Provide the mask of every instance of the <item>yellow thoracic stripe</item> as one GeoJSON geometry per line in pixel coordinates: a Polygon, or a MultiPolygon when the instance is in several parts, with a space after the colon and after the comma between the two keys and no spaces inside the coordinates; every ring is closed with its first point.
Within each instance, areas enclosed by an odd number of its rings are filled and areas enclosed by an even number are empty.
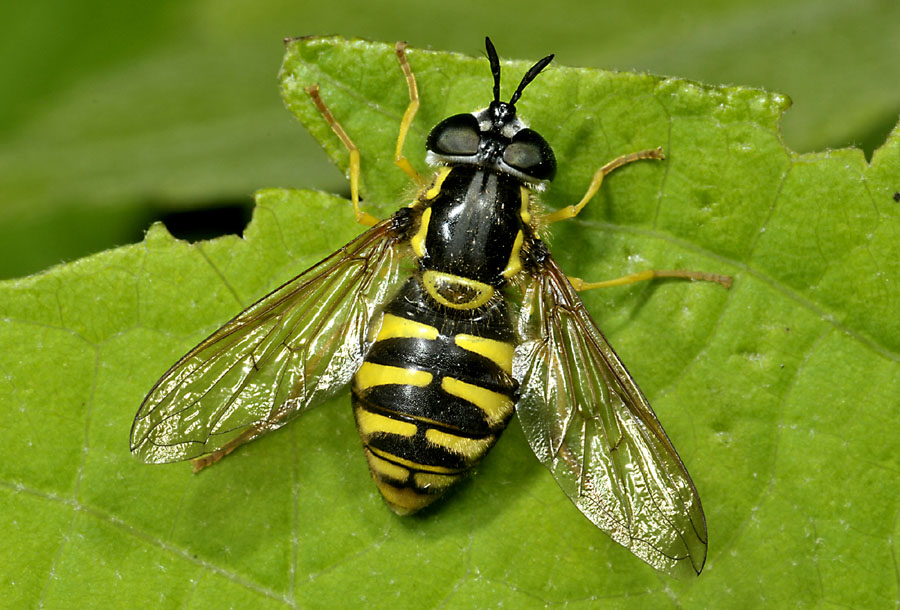
{"type": "Polygon", "coordinates": [[[390,314],[384,314],[381,326],[375,341],[379,341],[392,338],[420,338],[433,340],[437,338],[439,333],[436,327],[425,324],[390,314]]]}
{"type": "Polygon", "coordinates": [[[409,468],[414,470],[433,473],[446,474],[458,474],[464,471],[460,469],[455,469],[434,465],[428,465],[422,464],[385,452],[374,447],[367,447],[374,455],[409,468]]]}
{"type": "Polygon", "coordinates": [[[432,374],[426,371],[376,364],[365,361],[355,375],[355,385],[360,390],[364,390],[374,386],[395,384],[404,385],[411,385],[421,387],[427,386],[432,380],[432,374]]]}
{"type": "Polygon", "coordinates": [[[463,399],[475,405],[485,413],[488,423],[492,426],[505,421],[512,411],[514,406],[512,400],[505,395],[471,384],[448,377],[442,377],[441,386],[443,390],[452,395],[463,399]]]}
{"type": "Polygon", "coordinates": [[[530,191],[526,187],[522,186],[521,188],[521,198],[522,202],[520,212],[520,216],[523,222],[526,226],[530,225],[532,217],[529,209],[530,199],[530,191]]]}
{"type": "Polygon", "coordinates": [[[454,339],[455,343],[460,347],[466,350],[480,355],[496,363],[502,370],[508,374],[512,374],[512,364],[515,350],[514,346],[509,343],[467,334],[457,334],[454,339]]]}
{"type": "Polygon", "coordinates": [[[379,457],[375,455],[370,451],[366,449],[365,453],[369,464],[372,471],[377,473],[382,476],[390,478],[402,483],[408,479],[409,475],[409,470],[379,457]]]}
{"type": "Polygon", "coordinates": [[[431,208],[426,208],[423,212],[420,218],[420,224],[417,231],[410,240],[410,244],[415,254],[419,259],[425,256],[425,243],[432,210],[431,208]]]}
{"type": "Polygon", "coordinates": [[[523,230],[519,230],[516,237],[511,251],[507,266],[501,274],[506,278],[510,278],[518,273],[522,268],[521,256],[520,256],[524,238],[523,230]]]}
{"type": "Polygon", "coordinates": [[[476,439],[468,438],[446,433],[436,429],[430,428],[426,430],[425,436],[427,441],[463,457],[470,460],[481,456],[488,450],[495,440],[494,436],[490,436],[476,439]]]}
{"type": "Polygon", "coordinates": [[[359,406],[356,411],[357,424],[362,435],[367,436],[379,433],[386,433],[409,437],[415,436],[418,428],[415,424],[406,421],[398,420],[375,413],[369,411],[359,406]]]}
{"type": "Polygon", "coordinates": [[[440,169],[433,183],[424,194],[424,198],[427,200],[432,200],[440,193],[443,183],[452,170],[448,165],[440,169]]]}

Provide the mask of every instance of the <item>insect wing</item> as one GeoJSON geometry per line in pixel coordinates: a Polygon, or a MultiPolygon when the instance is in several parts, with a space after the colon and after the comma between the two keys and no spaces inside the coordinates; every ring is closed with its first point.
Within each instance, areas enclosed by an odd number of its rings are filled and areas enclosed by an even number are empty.
{"type": "Polygon", "coordinates": [[[161,463],[195,458],[235,447],[280,426],[304,410],[323,402],[347,383],[364,358],[366,326],[374,310],[397,285],[400,255],[389,218],[246,309],[185,355],[155,385],[139,408],[131,432],[131,451],[147,463],[161,463]]]}
{"type": "Polygon", "coordinates": [[[621,545],[658,570],[676,576],[698,575],[706,559],[707,535],[705,519],[698,494],[684,466],[649,405],[623,365],[585,309],[570,282],[552,259],[548,257],[542,270],[525,289],[520,320],[520,334],[527,339],[515,350],[514,375],[520,383],[521,397],[517,406],[518,417],[533,451],[584,515],[621,545]]]}

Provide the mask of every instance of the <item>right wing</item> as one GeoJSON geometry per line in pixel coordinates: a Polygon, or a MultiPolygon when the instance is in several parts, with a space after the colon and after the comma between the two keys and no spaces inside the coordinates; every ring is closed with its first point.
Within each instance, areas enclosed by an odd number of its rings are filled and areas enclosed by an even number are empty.
{"type": "Polygon", "coordinates": [[[324,401],[347,384],[362,361],[368,323],[375,310],[397,286],[401,256],[394,218],[385,219],[347,245],[256,302],[195,347],[167,371],[148,394],[137,413],[131,431],[131,452],[147,463],[161,463],[198,458],[194,465],[198,469],[217,460],[234,448],[284,424],[299,413],[324,401]]]}
{"type": "Polygon", "coordinates": [[[658,570],[679,577],[700,574],[707,554],[707,529],[700,499],[688,472],[641,391],[585,309],[574,288],[552,258],[548,256],[525,290],[519,330],[526,339],[516,350],[513,375],[520,383],[521,396],[516,410],[526,436],[536,456],[551,472],[559,485],[586,517],[641,559],[658,570]]]}

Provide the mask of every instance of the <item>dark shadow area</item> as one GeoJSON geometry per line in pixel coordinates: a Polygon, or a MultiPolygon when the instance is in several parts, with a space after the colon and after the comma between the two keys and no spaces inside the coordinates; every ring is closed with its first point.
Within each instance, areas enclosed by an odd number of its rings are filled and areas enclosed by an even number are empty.
{"type": "Polygon", "coordinates": [[[193,242],[211,239],[224,235],[232,234],[241,235],[252,217],[253,204],[251,199],[245,201],[217,202],[210,205],[190,210],[172,210],[155,214],[151,221],[161,221],[172,235],[177,238],[193,242]]]}
{"type": "Polygon", "coordinates": [[[190,210],[180,210],[171,205],[150,201],[134,206],[101,206],[73,204],[52,209],[52,213],[39,214],[0,227],[0,279],[20,277],[39,272],[50,267],[119,246],[141,242],[147,230],[153,222],[162,221],[175,237],[192,242],[209,239],[228,234],[242,234],[252,215],[253,201],[249,197],[236,200],[218,200],[200,204],[190,210]]]}
{"type": "Polygon", "coordinates": [[[880,121],[871,125],[868,131],[859,135],[858,141],[854,144],[862,149],[867,160],[871,162],[872,156],[874,151],[885,143],[888,136],[896,125],[900,111],[898,113],[886,116],[880,121]]]}

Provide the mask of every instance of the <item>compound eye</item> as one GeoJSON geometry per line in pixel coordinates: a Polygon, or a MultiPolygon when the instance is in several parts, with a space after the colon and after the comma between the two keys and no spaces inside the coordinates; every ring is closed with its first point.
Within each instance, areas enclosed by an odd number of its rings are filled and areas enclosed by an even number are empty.
{"type": "Polygon", "coordinates": [[[556,165],[555,156],[549,144],[536,132],[525,127],[518,132],[506,147],[503,154],[503,160],[506,164],[530,177],[543,181],[552,180],[556,172],[556,165]]]}
{"type": "Polygon", "coordinates": [[[427,149],[439,155],[456,156],[472,156],[478,152],[480,137],[478,121],[472,114],[459,114],[447,118],[434,127],[430,133],[426,143],[427,149]]]}

